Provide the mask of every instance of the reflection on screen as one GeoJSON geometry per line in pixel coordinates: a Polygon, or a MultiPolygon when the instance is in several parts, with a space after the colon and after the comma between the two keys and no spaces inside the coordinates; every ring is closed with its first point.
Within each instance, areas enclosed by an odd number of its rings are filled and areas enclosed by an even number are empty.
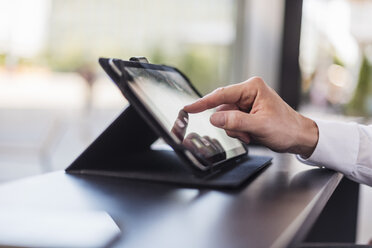
{"type": "Polygon", "coordinates": [[[138,97],[142,99],[147,108],[156,116],[162,126],[169,131],[171,136],[176,142],[180,143],[193,153],[213,163],[216,163],[236,156],[245,153],[245,150],[240,142],[236,139],[228,137],[222,129],[217,128],[210,124],[209,119],[214,110],[209,110],[196,114],[189,114],[182,110],[184,106],[193,102],[199,98],[198,96],[183,77],[176,71],[172,70],[167,67],[163,70],[159,70],[130,67],[124,67],[131,78],[130,85],[138,97]]]}

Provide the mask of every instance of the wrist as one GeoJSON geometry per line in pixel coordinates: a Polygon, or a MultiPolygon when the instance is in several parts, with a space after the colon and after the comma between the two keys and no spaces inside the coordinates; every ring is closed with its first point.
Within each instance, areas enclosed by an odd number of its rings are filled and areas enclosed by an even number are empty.
{"type": "Polygon", "coordinates": [[[297,134],[296,143],[295,150],[294,148],[295,153],[306,159],[310,157],[314,151],[317,145],[319,136],[319,132],[317,124],[312,120],[304,116],[300,115],[300,127],[297,134]]]}

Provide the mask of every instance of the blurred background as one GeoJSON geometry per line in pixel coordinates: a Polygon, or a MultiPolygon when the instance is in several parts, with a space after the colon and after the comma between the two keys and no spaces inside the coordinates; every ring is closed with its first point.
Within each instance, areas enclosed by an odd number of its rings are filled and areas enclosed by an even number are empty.
{"type": "Polygon", "coordinates": [[[62,169],[69,165],[126,106],[126,100],[97,63],[99,57],[111,57],[127,59],[133,56],[146,56],[150,62],[172,65],[183,71],[203,94],[217,87],[244,80],[251,75],[266,75],[269,82],[276,86],[277,63],[280,51],[281,30],[284,7],[284,1],[275,3],[277,10],[267,13],[265,4],[259,1],[199,0],[161,0],[157,1],[145,0],[138,1],[112,0],[0,0],[0,171],[0,180],[9,180],[29,175],[62,169]],[[254,61],[252,68],[248,67],[250,60],[254,61]],[[250,35],[251,31],[258,35],[250,35]],[[256,13],[254,17],[249,13],[256,13]]]}
{"type": "MultiPolygon", "coordinates": [[[[368,123],[372,112],[372,1],[368,0],[205,0],[133,0],[0,0],[0,183],[28,176],[66,168],[126,106],[126,101],[97,63],[98,57],[112,57],[127,59],[133,56],[146,56],[150,62],[172,65],[184,72],[202,93],[206,93],[220,86],[242,81],[254,75],[260,76],[282,96],[290,105],[311,116],[334,119],[351,120],[368,123]]],[[[372,204],[372,192],[370,188],[362,186],[360,220],[371,219],[368,209],[372,204]]],[[[367,222],[360,221],[358,240],[365,243],[370,238],[372,227],[367,222]]]]}

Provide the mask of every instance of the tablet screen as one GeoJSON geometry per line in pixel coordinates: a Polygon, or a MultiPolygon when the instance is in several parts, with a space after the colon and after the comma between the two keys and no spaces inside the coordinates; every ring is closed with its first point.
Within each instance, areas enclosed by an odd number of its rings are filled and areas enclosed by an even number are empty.
{"type": "Polygon", "coordinates": [[[176,142],[183,145],[188,150],[214,164],[218,163],[245,153],[247,152],[239,140],[227,136],[224,130],[217,128],[210,124],[209,117],[213,114],[215,110],[208,110],[201,113],[193,114],[189,114],[183,111],[183,107],[199,99],[198,95],[179,72],[169,67],[155,65],[150,65],[132,66],[124,66],[128,76],[129,85],[135,94],[153,115],[164,129],[168,131],[171,138],[176,142]]]}

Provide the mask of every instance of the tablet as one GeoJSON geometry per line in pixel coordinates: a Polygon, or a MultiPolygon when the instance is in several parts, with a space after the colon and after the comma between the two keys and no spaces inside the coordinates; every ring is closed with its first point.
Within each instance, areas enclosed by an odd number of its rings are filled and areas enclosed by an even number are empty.
{"type": "Polygon", "coordinates": [[[237,139],[229,137],[223,129],[217,128],[210,124],[210,116],[216,111],[213,109],[195,114],[189,114],[183,110],[184,106],[198,100],[201,96],[184,74],[175,68],[168,66],[113,59],[109,59],[109,64],[112,70],[118,76],[118,80],[114,80],[131,105],[133,105],[150,125],[182,158],[186,159],[193,168],[202,171],[207,171],[217,167],[221,167],[227,161],[247,154],[247,150],[243,144],[237,139]]]}

